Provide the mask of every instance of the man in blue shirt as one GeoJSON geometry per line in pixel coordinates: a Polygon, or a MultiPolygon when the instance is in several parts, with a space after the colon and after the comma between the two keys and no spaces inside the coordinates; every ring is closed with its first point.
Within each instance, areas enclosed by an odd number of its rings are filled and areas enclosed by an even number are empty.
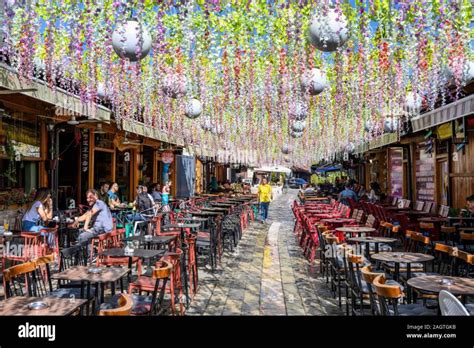
{"type": "Polygon", "coordinates": [[[119,203],[121,203],[117,193],[119,189],[119,188],[117,183],[113,183],[111,186],[109,192],[108,190],[109,202],[109,207],[112,209],[121,204],[119,203]]]}
{"type": "Polygon", "coordinates": [[[103,233],[111,232],[114,229],[112,215],[107,205],[102,201],[98,199],[98,192],[93,189],[89,189],[86,193],[87,201],[91,209],[81,216],[75,219],[73,226],[77,228],[79,226],[79,222],[84,222],[84,227],[78,237],[78,243],[83,246],[87,246],[88,252],[89,254],[89,240],[103,233]]]}
{"type": "Polygon", "coordinates": [[[357,201],[358,199],[357,194],[351,189],[351,185],[346,183],[345,188],[339,195],[339,202],[340,202],[348,206],[350,205],[348,200],[347,199],[349,198],[355,200],[353,201],[357,201]]]}

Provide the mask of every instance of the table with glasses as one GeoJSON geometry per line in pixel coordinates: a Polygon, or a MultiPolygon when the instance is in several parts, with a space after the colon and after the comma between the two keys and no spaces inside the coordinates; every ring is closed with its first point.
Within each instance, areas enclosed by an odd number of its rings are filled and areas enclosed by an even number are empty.
{"type": "Polygon", "coordinates": [[[185,231],[186,229],[190,229],[191,231],[200,227],[201,225],[201,223],[197,222],[192,223],[188,222],[190,223],[184,223],[170,224],[162,226],[162,229],[174,229],[178,228],[180,229],[181,239],[183,242],[185,239],[185,231]]]}
{"type": "Polygon", "coordinates": [[[356,235],[358,236],[375,233],[377,230],[374,228],[362,226],[355,226],[351,227],[348,226],[344,227],[339,227],[334,230],[337,232],[339,232],[339,234],[336,233],[341,240],[341,237],[345,237],[347,235],[352,235],[350,236],[356,235]]]}
{"type": "Polygon", "coordinates": [[[0,316],[68,316],[75,313],[84,305],[88,302],[86,299],[79,299],[48,297],[34,297],[14,296],[0,302],[0,316]],[[30,309],[28,306],[36,302],[42,302],[47,306],[42,309],[30,309]]]}
{"type": "Polygon", "coordinates": [[[81,282],[81,298],[84,298],[84,289],[83,284],[87,282],[87,298],[90,298],[90,284],[97,284],[95,296],[98,304],[104,302],[104,286],[107,282],[111,284],[112,295],[115,295],[115,282],[120,281],[121,292],[124,292],[123,277],[128,274],[131,270],[121,267],[105,267],[83,266],[74,266],[51,276],[52,279],[74,282],[81,282]]]}
{"type": "Polygon", "coordinates": [[[124,248],[111,248],[101,252],[100,255],[104,256],[124,258],[122,257],[128,257],[128,266],[129,270],[128,277],[130,283],[131,275],[131,271],[134,257],[151,260],[151,259],[164,256],[165,250],[154,250],[139,248],[134,248],[133,251],[127,250],[124,248]]]}
{"type": "Polygon", "coordinates": [[[374,253],[379,253],[379,245],[382,244],[389,244],[394,243],[398,240],[394,238],[378,237],[374,237],[367,236],[363,237],[356,237],[348,238],[347,241],[353,243],[365,243],[365,253],[367,258],[369,259],[370,257],[370,243],[374,244],[374,253]]]}
{"type": "Polygon", "coordinates": [[[438,293],[444,290],[451,292],[454,296],[461,296],[464,298],[467,296],[474,295],[474,278],[455,277],[451,276],[437,275],[428,275],[426,276],[414,277],[408,280],[407,283],[410,287],[427,292],[438,293]]]}
{"type": "Polygon", "coordinates": [[[161,246],[164,245],[168,245],[175,240],[176,240],[176,237],[172,236],[165,236],[142,235],[138,236],[132,236],[124,239],[125,242],[131,242],[138,241],[139,243],[147,246],[147,249],[151,249],[152,245],[157,245],[161,246]]]}
{"type": "Polygon", "coordinates": [[[406,269],[407,279],[411,279],[411,263],[421,263],[434,260],[434,256],[426,254],[419,253],[405,252],[383,252],[381,253],[373,254],[371,258],[377,261],[387,262],[391,262],[395,264],[394,271],[394,279],[399,281],[399,274],[400,264],[406,264],[406,269]]]}

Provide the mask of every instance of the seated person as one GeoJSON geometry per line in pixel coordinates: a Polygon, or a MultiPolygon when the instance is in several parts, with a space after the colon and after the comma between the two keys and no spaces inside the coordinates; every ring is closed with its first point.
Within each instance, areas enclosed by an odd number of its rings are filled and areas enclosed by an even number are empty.
{"type": "Polygon", "coordinates": [[[151,185],[150,189],[152,198],[153,198],[154,202],[156,202],[161,203],[162,199],[161,192],[161,188],[160,184],[156,183],[155,183],[151,185]]]}
{"type": "Polygon", "coordinates": [[[37,232],[46,227],[47,222],[52,219],[53,215],[52,199],[49,189],[45,188],[39,188],[36,192],[33,202],[29,205],[26,212],[23,217],[22,222],[22,231],[37,232]]]}
{"type": "Polygon", "coordinates": [[[233,191],[233,190],[229,181],[226,181],[223,185],[224,188],[224,192],[229,192],[233,191]]]}
{"type": "Polygon", "coordinates": [[[99,199],[101,200],[108,205],[109,205],[109,197],[108,193],[109,189],[110,186],[108,182],[103,182],[100,187],[99,192],[98,190],[99,199]]]}
{"type": "Polygon", "coordinates": [[[154,213],[154,202],[150,195],[145,191],[144,186],[139,185],[137,188],[137,197],[133,204],[135,208],[136,212],[131,214],[126,215],[129,221],[144,221],[146,215],[152,216],[154,213]]]}
{"type": "MultiPolygon", "coordinates": [[[[466,203],[466,208],[461,210],[461,212],[460,216],[466,218],[474,218],[474,195],[472,195],[466,198],[467,205],[466,203]]],[[[460,223],[464,226],[474,226],[474,221],[471,221],[465,220],[460,223]]]]}
{"type": "Polygon", "coordinates": [[[117,193],[118,193],[119,188],[117,183],[115,181],[111,186],[109,192],[108,190],[109,202],[109,207],[112,209],[121,205],[121,203],[117,193]]]}
{"type": "Polygon", "coordinates": [[[348,198],[352,199],[357,202],[358,198],[356,194],[351,188],[351,187],[348,183],[345,185],[345,189],[339,194],[339,197],[338,201],[348,206],[349,206],[349,203],[348,198]]]}
{"type": "Polygon", "coordinates": [[[75,219],[73,227],[78,228],[80,222],[84,222],[84,226],[78,237],[78,243],[83,246],[86,245],[89,253],[89,240],[101,234],[113,231],[114,228],[112,216],[110,211],[106,204],[98,198],[98,192],[93,189],[89,189],[86,193],[86,198],[91,209],[81,216],[75,219]]]}
{"type": "MultiPolygon", "coordinates": [[[[46,188],[39,188],[36,192],[33,202],[29,205],[26,212],[23,217],[22,222],[22,231],[25,231],[39,233],[43,229],[47,228],[47,224],[53,217],[53,205],[50,190],[46,188]]],[[[48,244],[52,247],[55,243],[55,237],[53,233],[42,233],[42,235],[48,235],[48,244]]]]}

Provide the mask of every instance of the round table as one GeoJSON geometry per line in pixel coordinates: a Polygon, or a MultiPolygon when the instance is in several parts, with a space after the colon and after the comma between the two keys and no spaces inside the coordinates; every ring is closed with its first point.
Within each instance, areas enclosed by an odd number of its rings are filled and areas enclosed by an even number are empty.
{"type": "Polygon", "coordinates": [[[397,280],[399,279],[399,272],[400,264],[402,263],[406,264],[407,275],[407,279],[411,279],[411,263],[418,263],[430,261],[434,259],[434,256],[420,253],[402,252],[383,252],[372,255],[372,259],[379,261],[386,262],[393,262],[395,265],[394,279],[397,280]]]}
{"type": "Polygon", "coordinates": [[[366,243],[365,252],[368,259],[370,256],[370,243],[374,243],[375,247],[375,254],[379,253],[379,244],[383,243],[388,244],[393,243],[397,241],[398,240],[394,238],[378,237],[355,237],[347,239],[348,242],[359,243],[366,243]]]}
{"type": "Polygon", "coordinates": [[[432,275],[428,276],[424,276],[416,277],[409,279],[407,283],[411,287],[421,290],[429,292],[438,293],[443,290],[451,292],[452,294],[461,296],[474,295],[474,278],[469,278],[457,277],[438,275],[432,275]],[[449,280],[453,283],[451,285],[442,283],[442,280],[449,280]]]}
{"type": "Polygon", "coordinates": [[[433,223],[433,224],[435,228],[435,235],[433,236],[434,240],[439,240],[440,236],[441,226],[443,223],[447,223],[449,221],[448,218],[442,217],[422,217],[424,218],[420,218],[416,221],[420,222],[429,223],[433,223]]]}
{"type": "Polygon", "coordinates": [[[363,233],[368,234],[376,232],[376,229],[374,228],[362,226],[358,227],[354,226],[355,227],[351,227],[345,226],[347,227],[338,227],[335,229],[336,235],[339,239],[341,241],[345,239],[346,234],[351,234],[351,235],[355,234],[359,235],[363,233]]]}

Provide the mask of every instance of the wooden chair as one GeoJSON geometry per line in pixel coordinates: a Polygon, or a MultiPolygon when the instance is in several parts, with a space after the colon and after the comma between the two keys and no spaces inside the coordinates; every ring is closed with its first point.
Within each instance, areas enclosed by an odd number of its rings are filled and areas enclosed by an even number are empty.
{"type": "Polygon", "coordinates": [[[447,275],[453,275],[454,271],[454,261],[453,256],[454,248],[448,245],[440,243],[435,243],[433,252],[435,257],[434,261],[434,265],[436,268],[437,273],[447,275]]]}
{"type": "Polygon", "coordinates": [[[464,251],[472,251],[472,247],[474,242],[474,233],[468,233],[461,230],[460,235],[460,243],[464,251]]]}
{"type": "Polygon", "coordinates": [[[109,309],[103,309],[99,311],[99,316],[128,316],[132,313],[133,301],[131,296],[127,294],[120,294],[117,301],[118,305],[118,307],[117,308],[109,309]]]}
{"type": "Polygon", "coordinates": [[[417,201],[415,205],[415,210],[420,211],[422,211],[424,206],[425,202],[421,201],[417,201]]]}
{"type": "Polygon", "coordinates": [[[26,263],[19,264],[3,270],[3,278],[4,294],[5,298],[16,296],[34,296],[33,285],[33,273],[35,272],[36,266],[35,262],[24,262],[26,263]]]}
{"type": "Polygon", "coordinates": [[[453,244],[454,242],[454,237],[457,232],[456,227],[448,226],[441,226],[440,231],[440,237],[443,237],[444,235],[444,240],[446,244],[453,244]]]}
{"type": "Polygon", "coordinates": [[[429,212],[430,214],[432,209],[433,203],[433,202],[425,202],[424,204],[423,211],[429,214],[429,212]]]}
{"type": "Polygon", "coordinates": [[[171,300],[171,311],[175,313],[174,302],[174,297],[173,272],[174,272],[172,263],[163,260],[156,263],[152,273],[151,277],[145,276],[141,276],[134,282],[129,284],[129,293],[132,294],[135,304],[131,314],[138,315],[148,314],[149,315],[161,313],[164,309],[163,306],[164,294],[169,292],[171,300]],[[148,294],[152,294],[151,298],[142,296],[143,291],[148,294]],[[138,290],[138,295],[134,294],[138,290]]]}
{"type": "Polygon", "coordinates": [[[453,255],[455,258],[455,267],[454,265],[455,271],[455,276],[468,277],[472,277],[474,269],[473,267],[474,263],[474,255],[461,250],[453,249],[453,255]]]}
{"type": "Polygon", "coordinates": [[[364,309],[371,305],[365,301],[369,299],[369,295],[368,290],[366,284],[362,280],[360,269],[361,269],[364,263],[364,258],[360,255],[354,255],[348,252],[346,256],[347,268],[347,274],[346,278],[348,281],[348,286],[350,294],[351,302],[351,315],[364,315],[364,309]]]}
{"type": "Polygon", "coordinates": [[[367,286],[367,290],[368,290],[371,307],[372,316],[373,315],[380,315],[380,310],[379,306],[373,287],[373,281],[375,278],[383,273],[378,272],[374,272],[371,265],[367,265],[361,268],[361,275],[367,286]]]}
{"type": "Polygon", "coordinates": [[[423,305],[417,304],[400,305],[399,302],[403,299],[404,295],[402,288],[398,285],[388,285],[385,275],[381,274],[374,278],[372,283],[376,294],[377,294],[378,302],[380,306],[380,313],[384,316],[429,316],[436,315],[435,311],[427,309],[423,305]]]}

